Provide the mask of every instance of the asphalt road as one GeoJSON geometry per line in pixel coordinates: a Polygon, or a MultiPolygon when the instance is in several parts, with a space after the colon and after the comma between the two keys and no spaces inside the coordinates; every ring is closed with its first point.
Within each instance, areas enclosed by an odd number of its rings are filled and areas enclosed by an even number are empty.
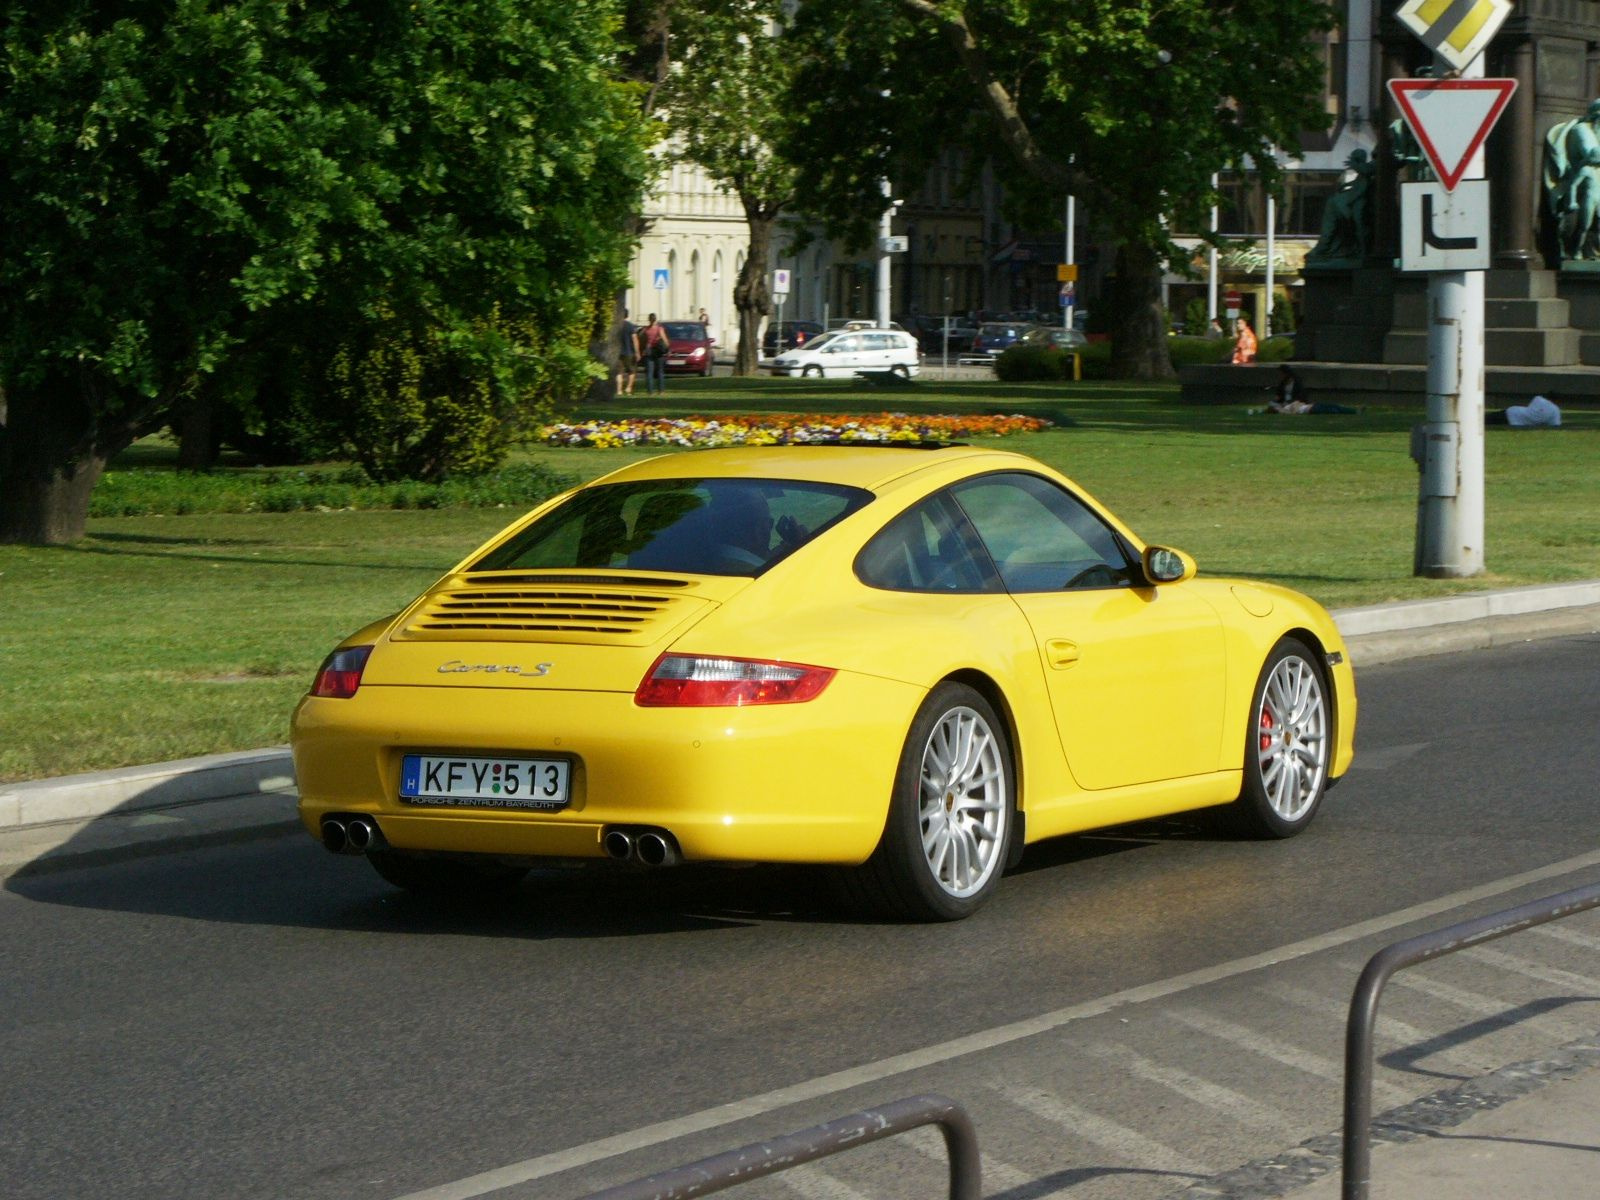
{"type": "MultiPolygon", "coordinates": [[[[10,880],[0,901],[0,1174],[8,1199],[114,1197],[567,1197],[906,1094],[943,1091],[973,1111],[985,1152],[985,1195],[1013,1200],[1164,1197],[1338,1127],[1344,1007],[1364,959],[1399,937],[1599,878],[1600,635],[1377,667],[1362,673],[1358,768],[1333,792],[1312,831],[1286,844],[1230,842],[1185,819],[1037,846],[979,917],[955,926],[903,926],[848,920],[825,909],[804,873],[773,871],[543,874],[498,907],[439,910],[390,890],[359,862],[329,856],[307,836],[273,838],[10,880]]],[[[1600,1026],[1600,917],[1587,915],[1417,969],[1385,999],[1376,1108],[1387,1109],[1503,1064],[1535,1058],[1600,1026]]],[[[845,1200],[942,1195],[943,1143],[926,1130],[743,1189],[736,1195],[845,1200]]]]}

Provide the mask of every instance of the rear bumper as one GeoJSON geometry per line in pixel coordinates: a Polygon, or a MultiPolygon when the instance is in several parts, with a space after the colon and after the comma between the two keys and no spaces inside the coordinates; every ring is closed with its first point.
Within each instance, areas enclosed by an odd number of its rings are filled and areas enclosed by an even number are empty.
{"type": "Polygon", "coordinates": [[[360,812],[372,815],[393,848],[539,857],[602,857],[602,832],[612,824],[660,826],[673,834],[686,860],[855,864],[869,856],[880,838],[902,742],[923,693],[910,685],[840,673],[821,696],[809,703],[745,708],[639,708],[627,693],[365,686],[350,701],[306,697],[295,714],[292,740],[303,824],[316,836],[327,812],[360,812]],[[568,757],[572,761],[570,805],[555,813],[413,806],[398,800],[401,757],[416,752],[568,757]]]}

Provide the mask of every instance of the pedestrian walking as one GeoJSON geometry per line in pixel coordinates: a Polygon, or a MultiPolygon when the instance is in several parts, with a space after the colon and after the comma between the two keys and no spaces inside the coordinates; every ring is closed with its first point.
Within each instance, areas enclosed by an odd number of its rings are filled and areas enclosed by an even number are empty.
{"type": "Polygon", "coordinates": [[[670,343],[666,330],[658,321],[655,313],[649,313],[647,325],[639,332],[639,352],[644,362],[647,394],[660,394],[664,392],[665,365],[670,343]]]}
{"type": "Polygon", "coordinates": [[[617,395],[632,395],[636,381],[639,352],[639,328],[629,320],[629,311],[625,308],[622,313],[622,321],[619,333],[619,353],[617,377],[617,395]]]}

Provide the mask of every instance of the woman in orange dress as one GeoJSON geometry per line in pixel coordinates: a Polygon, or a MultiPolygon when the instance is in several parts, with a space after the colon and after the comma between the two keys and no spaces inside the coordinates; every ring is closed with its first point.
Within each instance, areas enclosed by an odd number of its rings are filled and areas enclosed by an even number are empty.
{"type": "Polygon", "coordinates": [[[1241,316],[1238,321],[1238,329],[1236,343],[1232,359],[1232,364],[1246,364],[1255,362],[1257,350],[1257,339],[1247,320],[1241,316]]]}

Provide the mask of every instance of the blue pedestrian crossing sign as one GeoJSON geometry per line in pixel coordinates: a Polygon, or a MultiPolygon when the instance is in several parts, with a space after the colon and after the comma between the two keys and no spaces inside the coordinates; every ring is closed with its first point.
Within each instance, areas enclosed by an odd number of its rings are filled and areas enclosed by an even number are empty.
{"type": "Polygon", "coordinates": [[[653,285],[656,290],[665,290],[669,287],[670,281],[670,268],[656,268],[653,273],[653,285]]]}

